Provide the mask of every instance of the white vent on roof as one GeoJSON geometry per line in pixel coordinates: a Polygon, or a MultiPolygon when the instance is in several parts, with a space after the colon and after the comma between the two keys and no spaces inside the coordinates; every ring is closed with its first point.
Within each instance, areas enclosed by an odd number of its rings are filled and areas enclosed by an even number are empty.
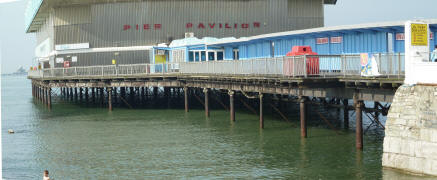
{"type": "Polygon", "coordinates": [[[185,34],[185,38],[190,38],[194,37],[194,32],[186,32],[185,34]]]}

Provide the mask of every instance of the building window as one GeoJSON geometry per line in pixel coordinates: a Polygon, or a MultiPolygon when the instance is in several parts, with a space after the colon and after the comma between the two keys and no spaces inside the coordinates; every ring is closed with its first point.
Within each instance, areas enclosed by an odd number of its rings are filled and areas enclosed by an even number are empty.
{"type": "Polygon", "coordinates": [[[401,41],[405,40],[405,36],[404,33],[396,33],[396,40],[401,41]]]}
{"type": "Polygon", "coordinates": [[[208,52],[208,61],[214,61],[215,59],[215,53],[213,52],[208,52]]]}
{"type": "Polygon", "coordinates": [[[222,51],[218,51],[217,54],[217,60],[223,60],[223,58],[224,52],[222,51]]]}
{"type": "Polygon", "coordinates": [[[205,51],[201,51],[201,61],[206,61],[206,52],[205,51]]]}
{"type": "Polygon", "coordinates": [[[328,44],[329,42],[329,38],[325,37],[326,38],[318,38],[316,39],[316,43],[320,45],[323,44],[328,44]]]}
{"type": "Polygon", "coordinates": [[[234,49],[233,52],[233,60],[239,60],[239,49],[234,49]]]}
{"type": "Polygon", "coordinates": [[[194,52],[190,51],[189,54],[189,62],[193,62],[194,60],[194,52]]]}
{"type": "Polygon", "coordinates": [[[342,37],[340,36],[336,37],[331,37],[331,43],[333,44],[337,44],[342,43],[342,37]]]}

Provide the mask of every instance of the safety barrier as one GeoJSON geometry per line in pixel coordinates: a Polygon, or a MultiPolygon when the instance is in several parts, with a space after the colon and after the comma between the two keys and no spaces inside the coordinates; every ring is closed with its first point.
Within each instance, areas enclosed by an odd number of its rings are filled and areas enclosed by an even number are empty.
{"type": "MultiPolygon", "coordinates": [[[[153,74],[203,74],[226,75],[274,76],[289,77],[314,77],[361,76],[364,70],[360,55],[306,55],[302,56],[261,58],[246,60],[232,60],[176,63],[160,64],[142,64],[120,65],[94,66],[62,68],[54,68],[39,70],[30,70],[27,76],[36,78],[41,77],[92,77],[146,75],[153,74]]],[[[404,54],[375,54],[367,61],[374,61],[366,67],[377,68],[377,74],[370,74],[374,76],[391,78],[395,77],[400,78],[404,76],[405,72],[404,54]]]]}

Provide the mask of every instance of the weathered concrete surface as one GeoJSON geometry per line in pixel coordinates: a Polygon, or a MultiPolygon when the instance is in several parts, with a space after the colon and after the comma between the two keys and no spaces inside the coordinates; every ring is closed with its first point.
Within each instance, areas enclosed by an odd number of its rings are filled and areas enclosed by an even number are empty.
{"type": "Polygon", "coordinates": [[[423,174],[433,175],[437,176],[437,86],[426,86],[422,85],[412,86],[404,86],[399,87],[396,93],[387,118],[384,142],[382,163],[384,167],[400,169],[416,173],[423,174]]]}

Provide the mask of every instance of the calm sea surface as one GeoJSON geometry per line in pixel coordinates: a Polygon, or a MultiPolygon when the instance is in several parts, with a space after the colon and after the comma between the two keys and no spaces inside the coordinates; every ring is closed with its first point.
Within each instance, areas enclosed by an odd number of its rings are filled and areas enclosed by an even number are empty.
{"type": "Polygon", "coordinates": [[[167,110],[137,109],[133,110],[116,108],[113,112],[108,112],[106,108],[85,107],[78,104],[56,101],[51,112],[32,99],[30,81],[23,77],[11,77],[3,76],[1,83],[2,137],[3,173],[4,179],[40,179],[44,169],[49,169],[51,178],[60,179],[178,179],[182,178],[195,179],[238,178],[251,179],[255,178],[266,179],[275,178],[300,179],[432,179],[428,177],[417,177],[400,173],[396,171],[381,169],[382,143],[383,137],[372,131],[366,134],[364,138],[365,147],[363,152],[356,152],[355,147],[355,135],[353,130],[337,135],[334,131],[322,126],[309,126],[309,138],[304,140],[300,138],[297,117],[291,124],[266,116],[265,129],[259,131],[258,116],[237,111],[237,122],[230,124],[228,111],[212,110],[210,119],[205,118],[203,110],[191,110],[188,114],[181,109],[167,110]],[[14,129],[16,134],[7,134],[8,129],[14,129]]]}

